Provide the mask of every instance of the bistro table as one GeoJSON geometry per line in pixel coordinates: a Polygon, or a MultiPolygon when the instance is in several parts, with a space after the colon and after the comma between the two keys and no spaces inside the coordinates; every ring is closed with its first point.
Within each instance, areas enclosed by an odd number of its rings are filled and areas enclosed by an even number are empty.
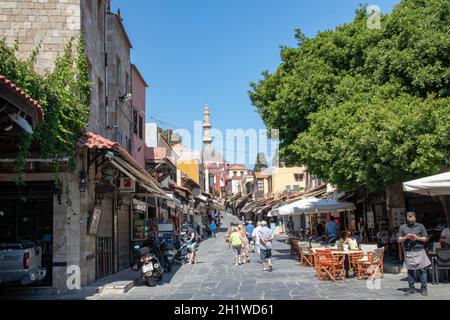
{"type": "Polygon", "coordinates": [[[353,273],[355,276],[355,272],[353,262],[353,256],[356,255],[364,254],[364,251],[360,250],[333,250],[332,253],[334,255],[340,255],[345,257],[345,265],[346,277],[349,277],[350,261],[353,268],[353,273]]]}

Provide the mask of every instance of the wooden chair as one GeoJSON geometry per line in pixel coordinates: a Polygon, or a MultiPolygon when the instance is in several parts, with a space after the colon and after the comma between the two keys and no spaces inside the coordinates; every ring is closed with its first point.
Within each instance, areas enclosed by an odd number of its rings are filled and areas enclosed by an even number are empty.
{"type": "Polygon", "coordinates": [[[298,240],[296,240],[292,239],[290,243],[291,247],[291,256],[298,256],[298,240]]]}
{"type": "Polygon", "coordinates": [[[384,278],[383,266],[384,252],[384,247],[376,249],[374,252],[368,252],[367,255],[362,256],[361,258],[355,261],[357,268],[358,279],[362,279],[365,274],[369,276],[374,274],[378,269],[380,273],[381,278],[384,278]]]}
{"type": "Polygon", "coordinates": [[[297,257],[297,261],[300,261],[301,264],[305,264],[305,260],[304,253],[305,248],[309,248],[310,244],[308,241],[299,241],[298,244],[297,257]]]}
{"type": "Polygon", "coordinates": [[[318,249],[316,252],[316,259],[315,257],[316,265],[315,265],[317,277],[320,281],[328,278],[334,282],[338,279],[345,280],[345,275],[344,256],[340,255],[334,255],[331,250],[322,250],[318,249]]]}

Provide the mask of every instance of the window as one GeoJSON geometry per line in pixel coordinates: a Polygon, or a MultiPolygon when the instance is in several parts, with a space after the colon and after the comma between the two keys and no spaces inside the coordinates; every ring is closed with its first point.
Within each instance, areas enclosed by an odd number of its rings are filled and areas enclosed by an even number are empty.
{"type": "MultiPolygon", "coordinates": [[[[100,32],[103,32],[103,24],[104,16],[103,3],[102,5],[103,0],[97,0],[97,20],[98,28],[100,32]]],[[[89,0],[88,2],[90,2],[89,0]]]]}
{"type": "Polygon", "coordinates": [[[97,81],[98,82],[98,86],[97,91],[98,89],[97,96],[98,100],[97,103],[98,117],[98,121],[101,121],[101,119],[104,114],[104,88],[103,83],[99,77],[97,81]]]}
{"type": "Polygon", "coordinates": [[[238,176],[237,171],[233,171],[233,176],[237,176],[237,174],[238,176]]]}
{"type": "Polygon", "coordinates": [[[293,191],[300,191],[300,185],[293,185],[293,191]]]}
{"type": "Polygon", "coordinates": [[[119,127],[118,129],[118,137],[117,141],[118,140],[117,142],[122,146],[123,145],[122,142],[123,144],[122,137],[122,131],[119,127]]]}
{"type": "Polygon", "coordinates": [[[129,153],[130,151],[130,146],[131,148],[130,140],[126,135],[125,137],[125,148],[129,153]]]}
{"type": "Polygon", "coordinates": [[[135,110],[133,110],[133,131],[137,136],[138,134],[138,112],[135,110]]]}
{"type": "Polygon", "coordinates": [[[294,173],[295,181],[303,181],[304,179],[304,174],[302,173],[296,173],[295,175],[294,173]]]}
{"type": "Polygon", "coordinates": [[[122,90],[121,85],[121,80],[120,82],[121,76],[121,61],[119,57],[117,55],[116,60],[116,72],[115,76],[116,78],[117,90],[119,90],[118,95],[127,94],[120,91],[122,90]]]}
{"type": "Polygon", "coordinates": [[[286,185],[286,190],[289,191],[291,190],[291,186],[290,185],[286,185]]]}
{"type": "Polygon", "coordinates": [[[139,138],[142,139],[143,139],[143,117],[141,116],[139,116],[139,138]]]}

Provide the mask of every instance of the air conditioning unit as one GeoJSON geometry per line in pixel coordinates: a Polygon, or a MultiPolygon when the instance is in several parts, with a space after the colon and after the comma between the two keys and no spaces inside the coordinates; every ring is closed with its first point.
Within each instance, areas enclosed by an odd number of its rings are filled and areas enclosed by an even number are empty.
{"type": "Polygon", "coordinates": [[[286,190],[289,191],[291,190],[291,186],[290,185],[286,185],[286,190]]]}

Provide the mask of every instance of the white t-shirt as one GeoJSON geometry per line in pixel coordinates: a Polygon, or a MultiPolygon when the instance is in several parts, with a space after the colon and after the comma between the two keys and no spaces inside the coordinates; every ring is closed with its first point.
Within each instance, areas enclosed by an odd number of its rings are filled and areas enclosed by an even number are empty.
{"type": "Polygon", "coordinates": [[[440,236],[445,238],[444,241],[448,244],[450,244],[450,230],[449,228],[445,228],[442,232],[440,236]]]}
{"type": "Polygon", "coordinates": [[[252,237],[255,237],[256,243],[256,244],[259,243],[258,231],[262,229],[262,227],[261,226],[257,226],[256,229],[255,227],[252,233],[252,237]]]}

